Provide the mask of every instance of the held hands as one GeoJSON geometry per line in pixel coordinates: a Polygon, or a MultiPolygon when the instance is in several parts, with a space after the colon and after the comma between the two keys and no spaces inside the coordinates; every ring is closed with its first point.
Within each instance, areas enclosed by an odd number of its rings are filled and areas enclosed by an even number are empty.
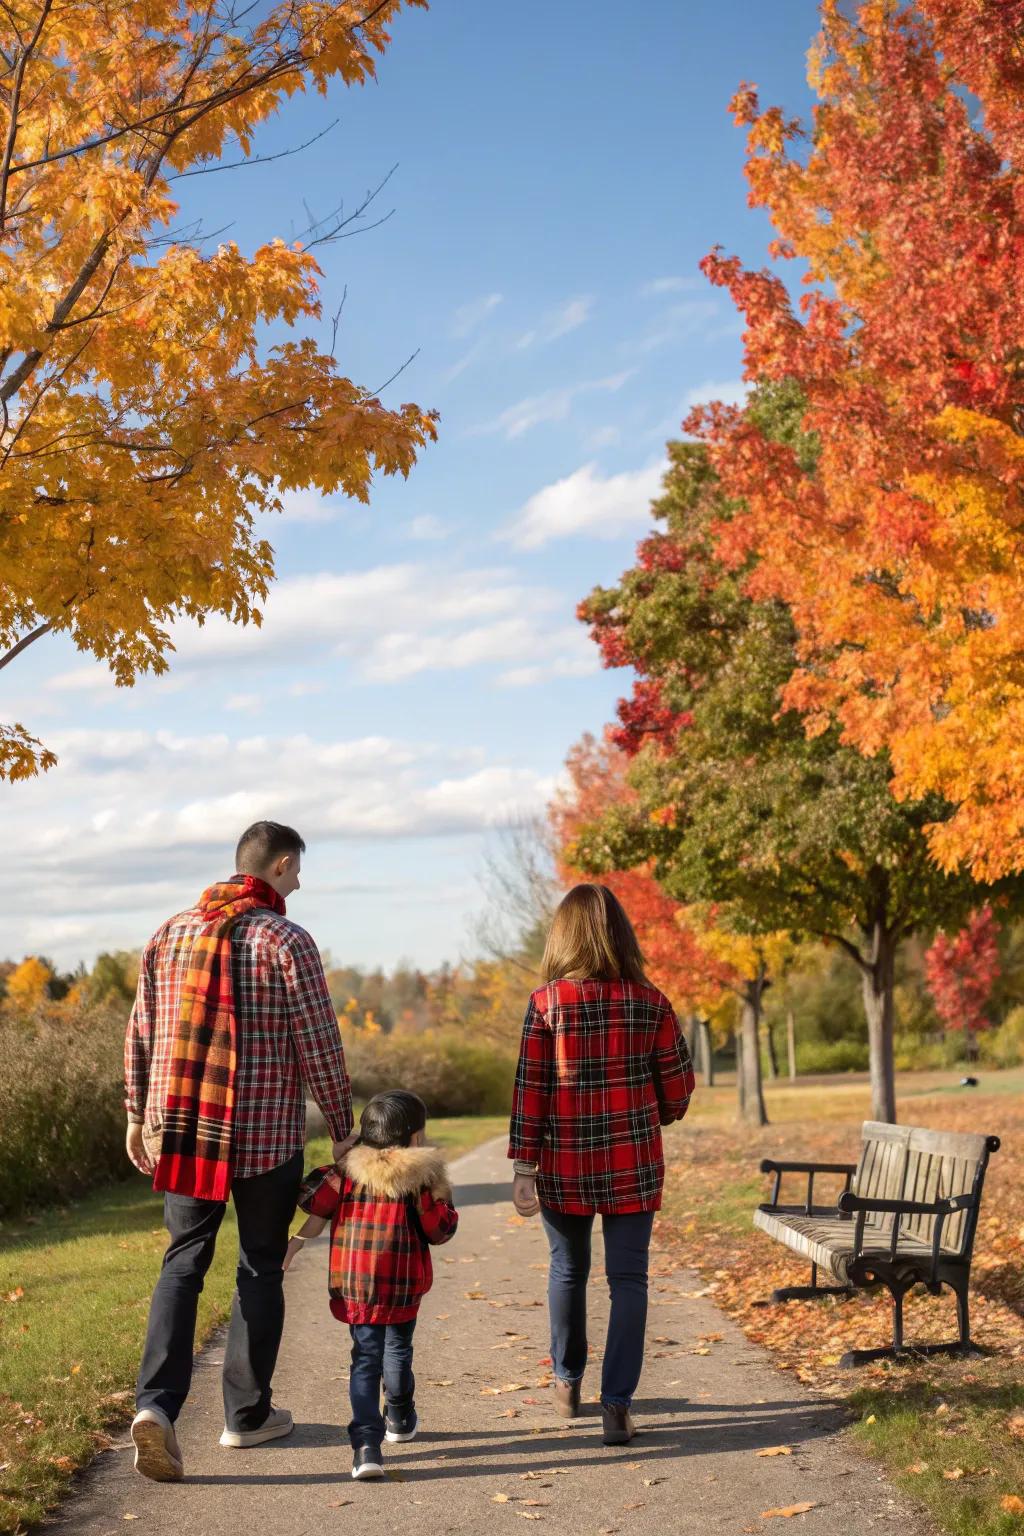
{"type": "Polygon", "coordinates": [[[332,1156],[335,1163],[339,1163],[358,1140],[359,1131],[353,1130],[344,1140],[332,1142],[332,1156]]]}
{"type": "Polygon", "coordinates": [[[139,1172],[151,1176],[155,1170],[156,1164],[146,1149],[143,1140],[143,1128],[141,1124],[135,1123],[129,1123],[127,1127],[126,1140],[126,1149],[129,1159],[139,1172]]]}
{"type": "Polygon", "coordinates": [[[541,1208],[536,1192],[536,1176],[517,1173],[514,1176],[512,1197],[515,1210],[520,1216],[529,1217],[537,1214],[541,1208]]]}
{"type": "Polygon", "coordinates": [[[304,1245],[303,1240],[296,1236],[293,1236],[288,1243],[282,1267],[284,1271],[288,1270],[292,1262],[296,1256],[302,1249],[304,1245]]]}

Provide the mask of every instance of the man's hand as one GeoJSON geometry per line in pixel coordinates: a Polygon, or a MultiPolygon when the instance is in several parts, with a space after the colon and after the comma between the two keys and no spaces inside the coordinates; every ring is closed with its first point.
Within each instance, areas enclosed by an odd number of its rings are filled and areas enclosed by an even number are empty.
{"type": "Polygon", "coordinates": [[[151,1176],[155,1170],[156,1164],[146,1149],[143,1140],[143,1126],[138,1123],[129,1123],[127,1128],[126,1141],[126,1149],[129,1159],[139,1172],[151,1176]]]}
{"type": "Polygon", "coordinates": [[[332,1143],[332,1156],[335,1163],[339,1163],[347,1153],[355,1144],[358,1139],[358,1132],[354,1130],[342,1141],[336,1141],[332,1143]]]}
{"type": "Polygon", "coordinates": [[[541,1208],[536,1192],[536,1176],[516,1173],[514,1177],[513,1188],[513,1202],[515,1210],[520,1216],[529,1217],[537,1214],[541,1208]]]}

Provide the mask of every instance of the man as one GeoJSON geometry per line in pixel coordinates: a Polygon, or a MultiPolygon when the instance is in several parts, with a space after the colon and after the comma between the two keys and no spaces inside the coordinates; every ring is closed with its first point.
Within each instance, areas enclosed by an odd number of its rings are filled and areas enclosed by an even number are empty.
{"type": "Polygon", "coordinates": [[[173,1426],[190,1387],[198,1299],[230,1194],[234,1201],[239,1235],[239,1260],[223,1368],[224,1446],[248,1447],[289,1434],[294,1426],[290,1412],[271,1405],[271,1383],[284,1323],[283,1262],[303,1169],[306,1088],[323,1113],[338,1160],[353,1142],[351,1095],[337,1023],[317,949],[309,934],[285,917],[285,898],[298,890],[303,840],[293,828],[263,820],[247,828],[237,845],[234,877],[205,891],[196,906],[166,921],[145,948],[125,1047],[128,1157],[165,1195],[164,1220],[171,1237],[152,1299],[132,1429],[138,1471],[158,1481],[180,1480],[184,1466],[173,1426]]]}

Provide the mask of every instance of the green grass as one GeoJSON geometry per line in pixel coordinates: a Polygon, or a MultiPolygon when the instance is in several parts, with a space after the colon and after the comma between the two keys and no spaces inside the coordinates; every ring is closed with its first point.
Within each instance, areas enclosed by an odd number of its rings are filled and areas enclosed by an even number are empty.
{"type": "MultiPolygon", "coordinates": [[[[894,1481],[926,1506],[947,1536],[1019,1536],[1024,1527],[1024,1515],[1002,1510],[1002,1498],[1008,1495],[1024,1499],[1024,1441],[1009,1432],[1009,1420],[1024,1411],[1024,1388],[1017,1369],[1008,1362],[1002,1380],[975,1380],[968,1361],[959,1380],[948,1380],[941,1385],[910,1379],[859,1389],[850,1402],[860,1416],[854,1432],[860,1443],[885,1464],[894,1481]],[[962,1474],[947,1479],[946,1472],[962,1474]]],[[[902,1368],[901,1375],[907,1376],[912,1368],[902,1368]]]]}
{"type": "MultiPolygon", "coordinates": [[[[141,1179],[104,1188],[73,1205],[0,1226],[0,1534],[19,1532],[38,1522],[69,1486],[73,1473],[107,1443],[107,1431],[128,1419],[133,1411],[133,1387],[144,1336],[150,1294],[166,1241],[160,1197],[141,1179]]],[[[226,1317],[234,1284],[235,1248],[233,1209],[229,1208],[200,1303],[198,1338],[202,1341],[226,1317]]],[[[497,1117],[432,1119],[429,1136],[453,1156],[504,1132],[508,1120],[497,1117]]],[[[307,1167],[330,1160],[330,1142],[318,1137],[307,1144],[307,1167]]]]}

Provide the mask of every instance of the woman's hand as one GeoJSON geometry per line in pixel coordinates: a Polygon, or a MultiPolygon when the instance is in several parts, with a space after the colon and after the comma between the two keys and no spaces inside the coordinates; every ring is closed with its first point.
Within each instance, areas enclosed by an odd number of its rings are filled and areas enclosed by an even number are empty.
{"type": "Polygon", "coordinates": [[[515,1173],[513,1184],[513,1202],[516,1212],[523,1217],[530,1217],[537,1214],[541,1208],[536,1192],[536,1175],[531,1175],[515,1173]]]}
{"type": "Polygon", "coordinates": [[[304,1245],[303,1240],[294,1235],[288,1243],[282,1267],[284,1271],[288,1270],[292,1262],[296,1256],[302,1249],[304,1245]]]}

